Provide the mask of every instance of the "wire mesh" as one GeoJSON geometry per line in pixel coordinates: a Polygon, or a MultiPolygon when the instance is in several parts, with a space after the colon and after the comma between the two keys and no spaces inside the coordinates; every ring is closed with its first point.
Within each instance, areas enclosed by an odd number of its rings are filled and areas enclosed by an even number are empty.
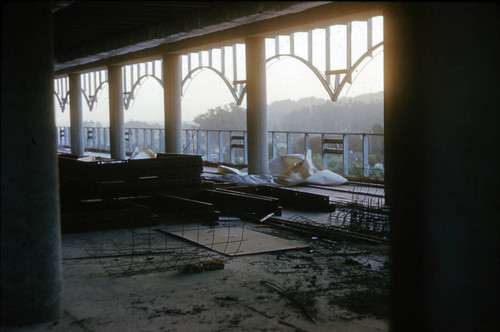
{"type": "Polygon", "coordinates": [[[330,214],[328,220],[330,224],[341,229],[370,235],[385,238],[389,236],[390,229],[389,214],[389,208],[385,203],[385,196],[371,193],[374,190],[363,186],[354,186],[351,199],[336,202],[336,210],[330,214]]]}
{"type": "Polygon", "coordinates": [[[245,222],[238,219],[225,220],[214,226],[207,226],[200,224],[185,224],[172,226],[164,225],[153,227],[132,229],[128,230],[128,235],[120,239],[108,239],[100,241],[86,250],[90,257],[98,260],[103,269],[110,275],[120,276],[158,272],[176,269],[192,264],[200,264],[209,260],[221,260],[238,253],[244,240],[245,222]]]}

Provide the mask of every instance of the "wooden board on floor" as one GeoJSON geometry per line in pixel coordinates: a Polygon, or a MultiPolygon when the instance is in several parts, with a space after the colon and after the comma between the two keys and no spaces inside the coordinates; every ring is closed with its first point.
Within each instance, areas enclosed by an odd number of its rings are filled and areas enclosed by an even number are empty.
{"type": "Polygon", "coordinates": [[[166,230],[169,234],[184,239],[220,253],[231,256],[245,255],[269,252],[296,249],[308,248],[309,246],[297,241],[285,239],[255,231],[241,226],[231,227],[217,227],[213,228],[203,227],[203,228],[184,226],[182,229],[173,227],[166,230]]]}

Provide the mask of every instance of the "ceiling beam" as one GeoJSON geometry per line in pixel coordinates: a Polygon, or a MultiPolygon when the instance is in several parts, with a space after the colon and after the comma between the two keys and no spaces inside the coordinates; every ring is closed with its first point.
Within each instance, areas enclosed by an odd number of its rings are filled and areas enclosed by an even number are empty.
{"type": "Polygon", "coordinates": [[[103,52],[55,65],[55,73],[58,77],[73,72],[85,72],[117,64],[121,65],[153,59],[160,59],[162,54],[174,53],[183,54],[193,51],[231,45],[237,42],[244,42],[244,37],[255,36],[273,37],[279,34],[288,34],[298,31],[306,31],[313,28],[318,28],[336,24],[342,24],[357,20],[365,20],[370,17],[382,14],[382,4],[375,2],[329,2],[307,9],[299,11],[285,15],[281,13],[276,13],[269,18],[265,19],[250,23],[245,21],[258,20],[249,16],[231,21],[225,22],[211,26],[201,26],[186,32],[181,32],[169,35],[160,41],[154,40],[149,40],[125,47],[121,49],[103,52]]]}

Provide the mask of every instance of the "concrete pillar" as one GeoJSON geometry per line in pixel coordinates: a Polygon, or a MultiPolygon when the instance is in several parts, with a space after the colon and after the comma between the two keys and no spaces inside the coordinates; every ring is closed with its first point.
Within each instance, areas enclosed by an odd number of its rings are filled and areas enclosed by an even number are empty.
{"type": "Polygon", "coordinates": [[[268,173],[267,110],[266,83],[266,68],[265,45],[265,39],[261,37],[253,37],[245,39],[246,47],[246,77],[247,111],[248,158],[248,170],[249,174],[258,174],[262,175],[268,173]]]}
{"type": "Polygon", "coordinates": [[[108,69],[109,103],[110,121],[110,144],[111,158],[117,160],[122,160],[126,159],[125,148],[125,139],[124,116],[123,94],[122,71],[122,66],[109,66],[108,69]]]}
{"type": "Polygon", "coordinates": [[[71,137],[71,153],[80,157],[84,155],[84,143],[83,120],[82,95],[81,90],[81,77],[79,73],[74,73],[69,75],[70,99],[70,115],[71,137]]]}
{"type": "Polygon", "coordinates": [[[481,3],[390,3],[384,10],[385,149],[387,202],[391,206],[393,319],[393,331],[452,331],[493,330],[498,328],[498,290],[499,266],[498,217],[500,213],[498,201],[498,164],[494,160],[500,139],[498,128],[499,120],[498,101],[499,81],[498,42],[500,38],[498,24],[499,11],[497,5],[481,3]]]}
{"type": "Polygon", "coordinates": [[[182,124],[181,101],[181,94],[182,80],[180,56],[176,54],[163,55],[162,71],[163,70],[164,104],[165,145],[165,152],[181,154],[183,152],[182,147],[182,124]]]}
{"type": "Polygon", "coordinates": [[[58,320],[61,313],[61,248],[58,169],[54,107],[53,102],[53,57],[52,18],[49,1],[35,2],[7,2],[2,5],[1,35],[1,161],[1,315],[2,325],[25,325],[58,320]]]}

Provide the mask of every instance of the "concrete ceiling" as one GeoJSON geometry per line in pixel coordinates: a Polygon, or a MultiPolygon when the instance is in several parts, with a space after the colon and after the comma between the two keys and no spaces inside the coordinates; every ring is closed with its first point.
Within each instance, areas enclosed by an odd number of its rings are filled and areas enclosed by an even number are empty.
{"type": "Polygon", "coordinates": [[[85,71],[114,64],[122,64],[140,59],[158,57],[166,53],[184,53],[213,44],[225,44],[243,41],[245,36],[256,35],[265,35],[273,31],[285,30],[303,24],[318,24],[322,21],[338,16],[348,17],[351,13],[370,12],[366,15],[371,15],[380,5],[372,3],[317,1],[54,1],[52,6],[54,33],[55,75],[63,75],[73,71],[85,71]]]}
{"type": "Polygon", "coordinates": [[[55,1],[53,7],[55,69],[57,70],[159,46],[243,25],[298,12],[322,5],[328,2],[267,1],[108,1],[55,1]]]}

